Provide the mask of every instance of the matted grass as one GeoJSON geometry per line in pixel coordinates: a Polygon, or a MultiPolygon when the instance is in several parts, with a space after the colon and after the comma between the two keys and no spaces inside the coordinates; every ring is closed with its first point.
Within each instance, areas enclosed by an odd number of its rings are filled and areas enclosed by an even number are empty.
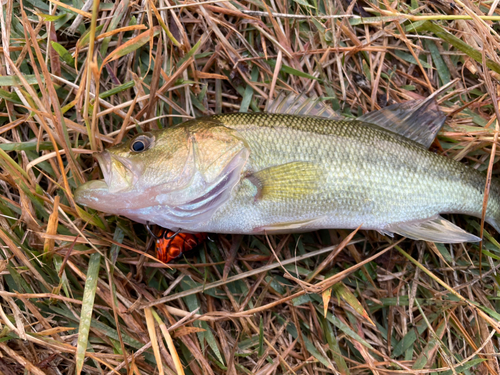
{"type": "Polygon", "coordinates": [[[469,1],[347,2],[322,0],[210,1],[110,1],[3,0],[0,22],[2,40],[0,76],[0,260],[0,374],[258,374],[499,374],[500,318],[499,284],[500,248],[496,231],[476,218],[452,217],[460,226],[477,235],[484,232],[482,250],[475,244],[444,245],[383,237],[375,232],[327,230],[299,235],[243,236],[214,235],[200,248],[168,267],[155,260],[148,233],[141,224],[74,205],[72,193],[78,185],[101,174],[90,154],[144,130],[171,126],[193,117],[223,112],[259,111],[282,90],[323,97],[335,110],[352,117],[393,103],[427,96],[451,81],[455,83],[439,99],[441,109],[451,116],[431,149],[494,176],[498,174],[498,103],[500,70],[499,1],[469,1]]]}

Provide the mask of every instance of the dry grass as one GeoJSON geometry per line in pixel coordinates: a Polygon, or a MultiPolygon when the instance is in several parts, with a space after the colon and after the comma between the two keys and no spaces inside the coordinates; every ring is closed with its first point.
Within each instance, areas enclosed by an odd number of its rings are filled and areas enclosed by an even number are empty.
{"type": "MultiPolygon", "coordinates": [[[[497,0],[473,1],[343,2],[339,0],[247,0],[192,2],[147,1],[85,2],[81,0],[2,0],[0,68],[0,246],[0,374],[156,374],[414,374],[499,374],[500,301],[498,296],[500,249],[493,229],[486,224],[482,251],[474,244],[443,245],[406,240],[397,242],[372,232],[322,231],[302,235],[270,236],[213,236],[214,241],[167,268],[154,259],[145,228],[126,219],[76,207],[71,194],[78,185],[100,175],[90,155],[143,129],[171,126],[191,117],[231,111],[258,111],[282,89],[326,97],[333,108],[351,117],[392,103],[427,96],[451,80],[458,80],[440,99],[441,108],[451,116],[432,149],[495,176],[498,172],[498,104],[500,69],[500,13],[497,0]]],[[[483,230],[480,219],[456,217],[461,226],[478,235],[483,230]]]]}

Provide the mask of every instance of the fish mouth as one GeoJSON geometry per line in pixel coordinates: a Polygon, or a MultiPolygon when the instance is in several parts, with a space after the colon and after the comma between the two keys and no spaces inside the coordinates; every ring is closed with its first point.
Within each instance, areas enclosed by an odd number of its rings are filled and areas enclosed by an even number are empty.
{"type": "Polygon", "coordinates": [[[74,193],[74,198],[76,203],[93,208],[97,208],[102,200],[103,200],[108,193],[108,186],[105,181],[101,180],[93,180],[87,182],[76,189],[74,193]]]}
{"type": "Polygon", "coordinates": [[[142,168],[140,163],[132,163],[125,158],[123,158],[105,151],[93,154],[98,163],[103,175],[103,180],[95,180],[89,181],[77,188],[74,194],[76,202],[83,205],[99,209],[103,203],[116,198],[117,194],[127,193],[133,190],[135,184],[142,173],[142,168]]]}
{"type": "Polygon", "coordinates": [[[97,161],[104,176],[104,180],[92,180],[85,183],[77,188],[74,193],[74,198],[76,203],[94,208],[98,205],[109,191],[109,184],[111,181],[111,156],[106,152],[101,152],[93,155],[97,161]]]}
{"type": "Polygon", "coordinates": [[[137,160],[133,162],[126,158],[111,153],[107,151],[102,151],[104,152],[96,153],[94,156],[98,163],[103,174],[104,181],[107,184],[109,193],[113,193],[126,192],[134,189],[134,187],[143,172],[143,164],[137,160]]]}
{"type": "Polygon", "coordinates": [[[104,179],[104,181],[100,180],[102,182],[106,181],[105,182],[107,186],[110,186],[111,180],[111,171],[112,161],[111,156],[109,152],[103,151],[105,152],[94,153],[94,157],[97,161],[102,172],[104,179]]]}

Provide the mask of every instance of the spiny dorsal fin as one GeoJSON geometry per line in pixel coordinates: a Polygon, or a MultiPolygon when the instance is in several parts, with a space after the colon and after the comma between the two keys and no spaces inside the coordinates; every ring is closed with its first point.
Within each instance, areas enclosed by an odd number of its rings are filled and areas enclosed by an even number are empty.
{"type": "Polygon", "coordinates": [[[285,200],[296,199],[300,199],[308,195],[314,194],[320,190],[321,178],[322,174],[321,167],[311,162],[292,162],[264,169],[247,176],[248,180],[254,184],[257,188],[255,199],[285,200]]]}
{"type": "Polygon", "coordinates": [[[393,224],[383,230],[385,230],[396,233],[402,236],[417,240],[423,240],[433,242],[444,243],[478,242],[482,240],[478,237],[465,231],[449,221],[439,216],[426,220],[394,224],[393,224]]]}
{"type": "Polygon", "coordinates": [[[419,143],[426,148],[429,148],[445,121],[446,115],[440,111],[438,106],[434,99],[422,99],[395,104],[381,109],[381,110],[368,113],[357,119],[361,121],[374,124],[419,143]]]}
{"type": "Polygon", "coordinates": [[[280,91],[276,99],[268,101],[265,111],[269,113],[275,113],[295,115],[302,115],[322,117],[329,119],[338,120],[343,119],[343,117],[337,113],[323,101],[319,98],[310,98],[303,94],[287,93],[284,91],[280,91]]]}

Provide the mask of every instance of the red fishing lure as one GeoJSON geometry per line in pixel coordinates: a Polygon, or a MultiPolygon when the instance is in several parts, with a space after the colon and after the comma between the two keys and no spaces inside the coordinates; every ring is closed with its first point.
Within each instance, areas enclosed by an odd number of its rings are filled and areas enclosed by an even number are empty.
{"type": "Polygon", "coordinates": [[[156,257],[163,262],[167,263],[179,257],[184,253],[193,249],[205,241],[207,237],[206,233],[179,233],[168,230],[169,229],[160,228],[160,232],[157,236],[156,243],[156,257]]]}

